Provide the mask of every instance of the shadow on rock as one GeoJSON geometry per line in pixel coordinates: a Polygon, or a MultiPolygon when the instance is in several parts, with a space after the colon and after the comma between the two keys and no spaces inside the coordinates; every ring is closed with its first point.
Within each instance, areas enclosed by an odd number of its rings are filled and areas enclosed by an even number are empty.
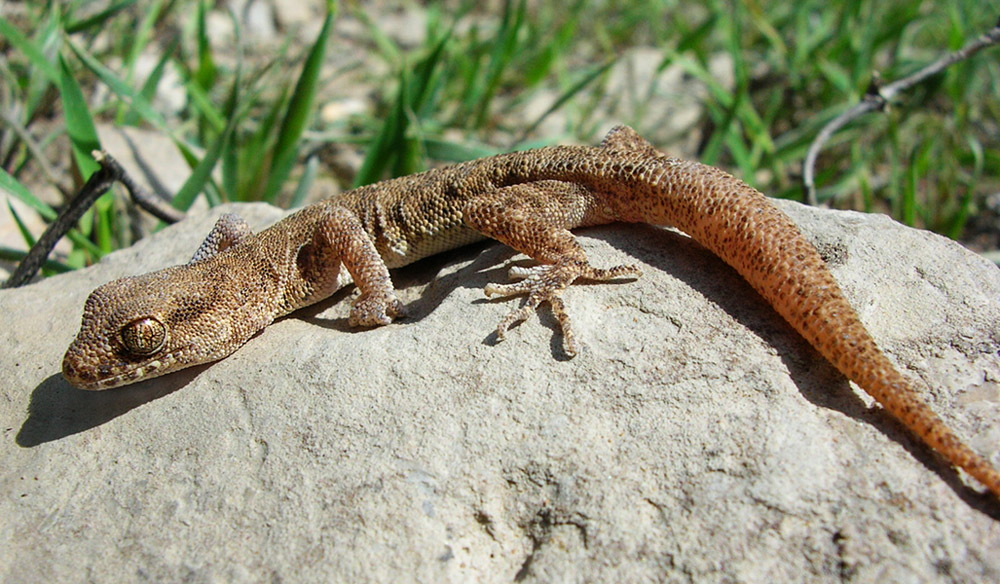
{"type": "MultiPolygon", "coordinates": [[[[996,520],[1000,520],[1000,507],[989,493],[981,494],[963,483],[955,469],[889,414],[880,408],[869,408],[863,399],[855,393],[848,381],[803,338],[734,270],[699,244],[685,236],[655,226],[630,226],[630,236],[627,241],[614,241],[614,246],[677,278],[717,305],[767,343],[775,347],[787,367],[792,380],[807,400],[817,406],[834,411],[871,426],[903,446],[918,462],[937,475],[969,506],[996,520]]],[[[611,241],[618,238],[608,228],[595,228],[590,234],[611,241]]]]}
{"type": "Polygon", "coordinates": [[[20,447],[33,447],[93,428],[109,421],[137,407],[173,392],[191,381],[203,367],[196,367],[184,371],[131,386],[100,391],[87,391],[74,388],[59,374],[52,375],[39,384],[32,393],[28,416],[14,440],[20,447]]]}

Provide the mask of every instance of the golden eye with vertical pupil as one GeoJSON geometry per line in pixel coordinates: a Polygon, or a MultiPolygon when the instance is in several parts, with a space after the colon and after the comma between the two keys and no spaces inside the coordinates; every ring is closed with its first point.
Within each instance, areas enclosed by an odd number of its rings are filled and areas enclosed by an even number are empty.
{"type": "Polygon", "coordinates": [[[167,330],[164,324],[152,317],[143,317],[132,321],[124,326],[120,332],[121,341],[127,351],[136,355],[149,355],[158,351],[166,344],[167,330]]]}

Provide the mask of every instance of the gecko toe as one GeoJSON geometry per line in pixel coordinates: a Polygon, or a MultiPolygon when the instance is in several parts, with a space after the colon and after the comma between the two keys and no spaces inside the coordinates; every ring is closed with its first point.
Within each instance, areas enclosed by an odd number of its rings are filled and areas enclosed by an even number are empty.
{"type": "Polygon", "coordinates": [[[484,290],[487,296],[508,296],[520,294],[528,294],[523,305],[507,314],[497,327],[497,341],[504,340],[506,331],[516,323],[528,319],[537,307],[545,302],[549,303],[555,316],[559,323],[563,334],[565,352],[572,357],[577,353],[578,348],[562,296],[566,288],[579,276],[582,266],[575,263],[541,265],[528,268],[511,268],[511,276],[524,278],[519,282],[511,284],[488,284],[484,290]]]}
{"type": "Polygon", "coordinates": [[[372,327],[390,324],[394,318],[405,316],[405,311],[401,302],[392,294],[377,294],[368,295],[362,294],[353,304],[349,318],[349,324],[353,327],[372,327]]]}

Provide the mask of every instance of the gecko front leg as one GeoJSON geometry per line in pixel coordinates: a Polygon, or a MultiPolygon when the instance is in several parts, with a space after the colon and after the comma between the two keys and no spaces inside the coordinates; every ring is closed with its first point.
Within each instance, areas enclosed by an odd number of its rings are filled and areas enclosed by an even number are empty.
{"type": "Polygon", "coordinates": [[[580,351],[562,295],[566,288],[578,278],[602,281],[628,276],[639,277],[642,273],[636,265],[621,265],[606,269],[596,268],[590,264],[585,252],[569,229],[576,227],[607,222],[608,218],[598,206],[593,192],[581,185],[553,180],[546,180],[505,187],[473,199],[464,208],[465,222],[483,234],[498,240],[538,261],[540,265],[525,268],[515,266],[510,269],[510,277],[521,281],[510,284],[488,284],[483,291],[488,297],[527,294],[523,305],[509,313],[497,327],[497,339],[503,341],[507,330],[517,322],[527,319],[541,303],[548,302],[561,328],[564,350],[571,358],[580,351]]]}
{"type": "Polygon", "coordinates": [[[307,208],[300,212],[302,216],[299,222],[312,225],[312,231],[297,248],[294,259],[295,269],[291,275],[285,303],[291,311],[326,298],[342,286],[345,281],[341,274],[341,266],[347,270],[361,294],[353,303],[349,318],[349,325],[367,327],[385,325],[403,314],[402,304],[396,297],[386,265],[355,213],[336,204],[317,208],[307,208]]]}
{"type": "Polygon", "coordinates": [[[394,318],[404,315],[404,309],[395,294],[386,264],[379,254],[373,242],[354,213],[339,207],[333,207],[337,220],[327,222],[322,234],[333,242],[334,248],[340,250],[340,260],[351,274],[361,293],[352,305],[349,320],[350,326],[377,326],[389,324],[394,318]]]}

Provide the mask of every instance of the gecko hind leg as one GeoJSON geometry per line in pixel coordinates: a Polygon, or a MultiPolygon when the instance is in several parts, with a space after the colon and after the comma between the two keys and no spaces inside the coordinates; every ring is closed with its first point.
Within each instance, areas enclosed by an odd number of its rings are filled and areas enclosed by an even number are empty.
{"type": "Polygon", "coordinates": [[[515,266],[510,269],[511,278],[522,278],[520,282],[509,284],[488,284],[483,291],[489,297],[528,294],[521,307],[510,312],[499,324],[497,330],[498,340],[503,340],[507,330],[517,322],[528,319],[540,304],[548,302],[560,326],[563,337],[564,351],[570,356],[575,356],[579,351],[579,344],[573,331],[570,317],[566,309],[562,295],[566,288],[578,278],[583,278],[598,281],[604,281],[630,276],[642,276],[638,267],[630,265],[622,265],[607,269],[599,269],[588,265],[570,261],[524,268],[515,266]]]}
{"type": "Polygon", "coordinates": [[[611,222],[611,218],[601,214],[594,191],[580,185],[556,181],[541,181],[505,187],[470,201],[464,210],[466,222],[475,229],[531,257],[541,264],[530,267],[511,267],[509,277],[521,280],[510,284],[488,284],[483,291],[488,297],[527,294],[523,305],[509,313],[499,324],[496,331],[499,342],[504,340],[506,331],[517,322],[525,320],[544,302],[548,302],[561,328],[564,352],[572,358],[580,351],[562,295],[566,288],[578,278],[602,281],[631,276],[642,276],[639,267],[632,265],[621,265],[606,269],[596,268],[589,263],[585,252],[569,229],[576,227],[611,222]]]}

